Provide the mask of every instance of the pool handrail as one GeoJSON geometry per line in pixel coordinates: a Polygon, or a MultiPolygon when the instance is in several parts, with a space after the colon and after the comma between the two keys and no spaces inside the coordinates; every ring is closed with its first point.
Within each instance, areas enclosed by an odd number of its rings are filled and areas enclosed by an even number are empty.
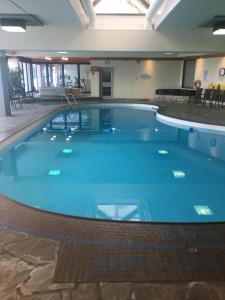
{"type": "Polygon", "coordinates": [[[70,98],[71,96],[75,105],[78,105],[78,103],[76,99],[72,93],[68,93],[67,95],[66,93],[62,95],[66,98],[66,99],[70,107],[72,107],[72,104],[70,100],[70,98]]]}

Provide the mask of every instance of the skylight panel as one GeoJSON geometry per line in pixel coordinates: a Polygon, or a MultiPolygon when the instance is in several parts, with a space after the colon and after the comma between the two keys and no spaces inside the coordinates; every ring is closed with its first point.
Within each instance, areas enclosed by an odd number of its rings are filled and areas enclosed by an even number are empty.
{"type": "Polygon", "coordinates": [[[96,14],[112,14],[121,15],[125,14],[132,15],[141,15],[145,14],[149,6],[149,0],[92,0],[95,10],[96,14]]]}

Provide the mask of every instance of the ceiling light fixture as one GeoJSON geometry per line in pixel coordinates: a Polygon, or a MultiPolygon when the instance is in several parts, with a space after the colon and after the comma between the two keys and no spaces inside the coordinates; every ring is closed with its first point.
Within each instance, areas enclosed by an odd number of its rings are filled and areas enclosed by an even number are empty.
{"type": "Polygon", "coordinates": [[[173,55],[175,53],[170,52],[166,52],[163,54],[168,55],[173,55]]]}
{"type": "Polygon", "coordinates": [[[68,54],[68,52],[66,51],[59,51],[56,53],[61,54],[68,54]]]}
{"type": "Polygon", "coordinates": [[[219,22],[221,23],[214,24],[213,27],[213,34],[216,35],[225,35],[225,22],[219,22]]]}
{"type": "Polygon", "coordinates": [[[47,56],[43,58],[46,60],[51,61],[52,59],[53,58],[47,56]]]}
{"type": "Polygon", "coordinates": [[[9,32],[26,32],[26,25],[25,21],[18,19],[1,19],[1,26],[2,30],[9,32]]]}
{"type": "Polygon", "coordinates": [[[68,61],[68,57],[62,57],[62,60],[67,61],[68,61]]]}

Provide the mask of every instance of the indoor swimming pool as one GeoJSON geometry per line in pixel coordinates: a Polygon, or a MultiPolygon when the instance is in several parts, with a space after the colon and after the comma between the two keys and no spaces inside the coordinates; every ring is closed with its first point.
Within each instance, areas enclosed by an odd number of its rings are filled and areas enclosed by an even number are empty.
{"type": "Polygon", "coordinates": [[[65,109],[56,113],[44,121],[41,125],[31,132],[0,151],[0,193],[23,204],[47,211],[79,217],[113,220],[144,222],[216,222],[225,221],[225,134],[191,127],[169,126],[157,120],[155,108],[142,105],[108,105],[82,105],[72,110],[65,109]]]}

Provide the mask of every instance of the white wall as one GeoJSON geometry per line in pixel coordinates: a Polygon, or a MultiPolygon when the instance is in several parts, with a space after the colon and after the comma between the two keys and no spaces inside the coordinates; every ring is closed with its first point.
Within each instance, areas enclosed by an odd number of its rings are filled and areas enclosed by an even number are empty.
{"type": "Polygon", "coordinates": [[[99,72],[93,72],[92,74],[92,71],[90,76],[91,80],[91,96],[94,97],[99,97],[100,92],[99,89],[99,72]]]}
{"type": "MultiPolygon", "coordinates": [[[[181,52],[185,53],[196,52],[202,53],[206,52],[220,51],[225,48],[225,38],[213,35],[210,28],[203,29],[189,30],[178,28],[160,31],[146,30],[78,30],[71,26],[65,27],[47,26],[40,27],[28,27],[27,32],[21,34],[15,33],[10,33],[0,30],[0,49],[9,50],[16,50],[53,51],[58,51],[62,50],[73,51],[87,51],[92,58],[95,51],[100,52],[101,57],[110,57],[104,51],[118,51],[117,55],[121,58],[121,50],[126,52],[125,56],[134,55],[134,53],[145,52],[145,56],[150,56],[152,51],[161,53],[166,52],[181,52]]],[[[139,53],[138,57],[142,55],[139,53]]]]}
{"type": "MultiPolygon", "coordinates": [[[[168,60],[147,60],[138,62],[135,60],[111,60],[110,63],[106,62],[103,60],[95,60],[91,61],[92,66],[107,67],[113,67],[113,98],[132,98],[149,99],[154,95],[157,88],[176,88],[180,87],[182,72],[182,61],[168,60]],[[151,75],[151,78],[145,80],[140,78],[142,74],[147,74],[151,75]]],[[[94,77],[91,84],[92,96],[96,96],[96,90],[99,86],[99,82],[94,77]]]]}
{"type": "Polygon", "coordinates": [[[225,68],[225,57],[217,57],[215,58],[207,58],[197,59],[196,64],[195,76],[195,80],[199,78],[202,82],[202,87],[205,88],[211,83],[216,83],[225,84],[225,76],[219,76],[219,70],[221,67],[225,68]],[[207,77],[206,75],[204,79],[204,71],[205,72],[208,71],[208,75],[207,77]]]}

